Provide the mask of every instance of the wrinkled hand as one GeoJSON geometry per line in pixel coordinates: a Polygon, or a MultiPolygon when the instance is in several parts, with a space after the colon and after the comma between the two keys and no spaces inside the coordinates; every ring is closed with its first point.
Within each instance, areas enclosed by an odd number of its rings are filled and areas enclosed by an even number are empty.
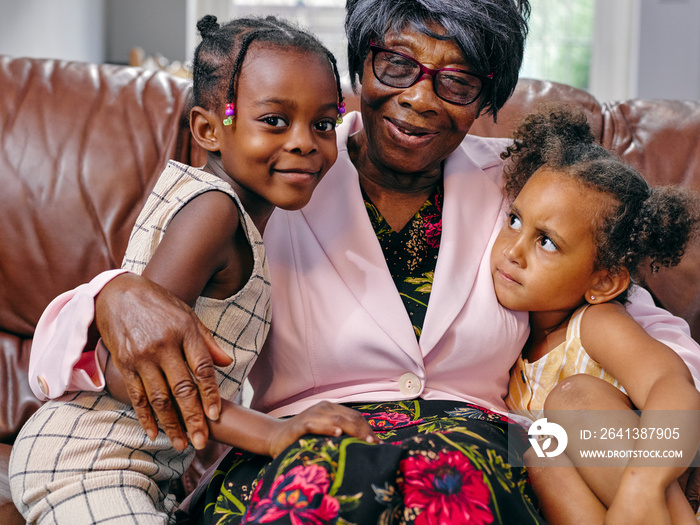
{"type": "Polygon", "coordinates": [[[380,443],[369,425],[359,412],[344,406],[323,401],[288,419],[280,420],[276,430],[270,437],[269,451],[273,458],[301,437],[307,434],[313,434],[333,436],[337,437],[344,433],[370,443],[380,443]]]}
{"type": "Polygon", "coordinates": [[[221,408],[221,401],[216,381],[214,365],[225,366],[232,361],[218,346],[208,330],[199,320],[191,308],[164,288],[143,277],[133,274],[123,274],[109,282],[96,298],[96,323],[101,336],[123,378],[128,394],[140,423],[151,439],[157,437],[159,424],[176,449],[183,450],[187,445],[189,435],[195,448],[203,448],[209,435],[205,415],[214,420],[218,419],[221,408]]]}

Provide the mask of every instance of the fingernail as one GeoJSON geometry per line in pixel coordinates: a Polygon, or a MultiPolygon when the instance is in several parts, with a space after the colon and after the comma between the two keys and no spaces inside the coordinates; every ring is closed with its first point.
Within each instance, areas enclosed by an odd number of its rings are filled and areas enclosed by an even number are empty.
{"type": "Polygon", "coordinates": [[[193,435],[192,439],[192,443],[195,449],[199,450],[203,449],[206,445],[206,439],[202,432],[197,432],[193,435]]]}
{"type": "Polygon", "coordinates": [[[187,445],[185,441],[183,439],[179,438],[175,438],[172,442],[173,446],[178,450],[181,451],[185,449],[187,445]]]}
{"type": "Polygon", "coordinates": [[[151,429],[150,428],[147,432],[147,434],[148,438],[152,441],[155,441],[158,435],[158,432],[151,429]]]}
{"type": "Polygon", "coordinates": [[[220,413],[219,408],[215,405],[211,405],[208,410],[208,416],[210,420],[217,421],[219,418],[220,413]]]}

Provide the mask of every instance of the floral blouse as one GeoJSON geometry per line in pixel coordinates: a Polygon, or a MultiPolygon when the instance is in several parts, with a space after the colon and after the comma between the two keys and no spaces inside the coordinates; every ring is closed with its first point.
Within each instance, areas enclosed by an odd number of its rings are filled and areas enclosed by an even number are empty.
{"type": "Polygon", "coordinates": [[[443,187],[440,183],[414,216],[399,232],[394,231],[388,224],[379,211],[363,190],[363,196],[370,220],[384,253],[389,270],[411,320],[417,338],[420,338],[429,300],[440,244],[442,225],[443,187]]]}

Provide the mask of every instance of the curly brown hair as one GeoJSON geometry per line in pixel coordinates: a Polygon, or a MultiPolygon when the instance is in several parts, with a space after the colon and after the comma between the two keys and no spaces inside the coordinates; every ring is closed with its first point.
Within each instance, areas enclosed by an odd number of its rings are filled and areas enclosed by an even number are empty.
{"type": "MultiPolygon", "coordinates": [[[[500,157],[510,160],[504,171],[504,190],[509,199],[514,200],[529,178],[539,169],[543,167],[571,176],[588,187],[611,197],[611,205],[600,206],[594,223],[598,225],[595,268],[616,273],[625,267],[634,281],[639,281],[641,265],[648,263],[653,273],[661,267],[672,267],[679,263],[689,242],[696,237],[700,228],[700,198],[696,193],[674,186],[652,188],[636,170],[597,143],[583,110],[565,105],[552,105],[527,116],[514,133],[514,142],[500,157]]],[[[627,296],[626,292],[617,298],[624,302],[627,296]]]]}

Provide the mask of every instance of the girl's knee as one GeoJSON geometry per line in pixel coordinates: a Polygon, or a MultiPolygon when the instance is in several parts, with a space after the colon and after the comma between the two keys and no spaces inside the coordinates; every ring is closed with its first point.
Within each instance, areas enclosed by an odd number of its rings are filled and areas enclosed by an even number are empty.
{"type": "Polygon", "coordinates": [[[578,374],[564,379],[549,393],[544,405],[545,411],[552,410],[623,410],[633,408],[629,398],[617,388],[599,378],[583,374],[578,374]]]}

